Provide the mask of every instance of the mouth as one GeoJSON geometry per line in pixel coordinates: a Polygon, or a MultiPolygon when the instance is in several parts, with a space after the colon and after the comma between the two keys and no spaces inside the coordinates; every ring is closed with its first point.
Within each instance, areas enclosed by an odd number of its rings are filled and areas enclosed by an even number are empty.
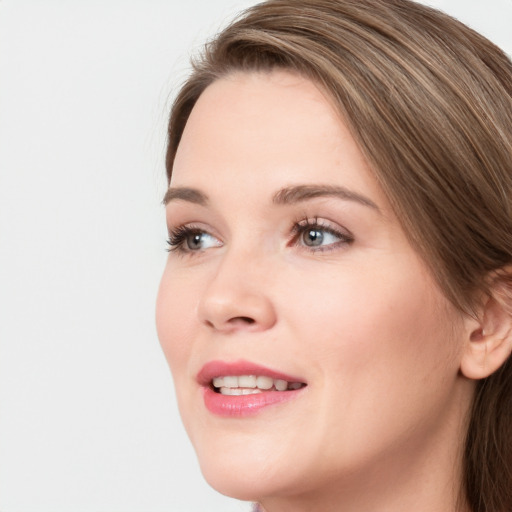
{"type": "Polygon", "coordinates": [[[289,381],[282,379],[275,379],[270,376],[264,375],[243,375],[235,376],[231,375],[229,376],[219,376],[213,378],[210,385],[214,392],[224,395],[233,396],[258,394],[264,392],[280,392],[297,390],[305,386],[305,383],[296,381],[289,381]]]}
{"type": "Polygon", "coordinates": [[[196,379],[202,388],[205,406],[211,413],[226,417],[241,417],[253,415],[272,405],[282,404],[302,395],[308,383],[302,379],[272,370],[268,368],[244,361],[231,362],[211,361],[202,368],[196,379]]]}

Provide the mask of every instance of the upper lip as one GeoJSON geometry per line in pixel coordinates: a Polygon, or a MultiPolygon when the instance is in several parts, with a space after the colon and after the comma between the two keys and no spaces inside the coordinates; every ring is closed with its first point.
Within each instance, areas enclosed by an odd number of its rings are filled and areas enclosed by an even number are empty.
{"type": "Polygon", "coordinates": [[[230,362],[218,360],[214,360],[206,363],[201,369],[197,376],[197,381],[203,386],[209,386],[215,377],[228,376],[253,375],[258,376],[267,376],[275,379],[279,379],[291,382],[296,382],[305,383],[304,379],[286,374],[248,361],[241,360],[230,362]]]}

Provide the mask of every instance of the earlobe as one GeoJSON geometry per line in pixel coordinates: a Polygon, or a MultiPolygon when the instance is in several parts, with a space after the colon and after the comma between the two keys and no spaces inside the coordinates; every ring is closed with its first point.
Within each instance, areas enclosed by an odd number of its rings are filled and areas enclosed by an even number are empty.
{"type": "Polygon", "coordinates": [[[476,380],[486,378],[503,365],[512,352],[512,289],[510,279],[507,275],[507,278],[498,277],[490,295],[483,306],[479,321],[475,321],[474,329],[470,329],[468,338],[461,362],[461,373],[468,378],[476,380]]]}

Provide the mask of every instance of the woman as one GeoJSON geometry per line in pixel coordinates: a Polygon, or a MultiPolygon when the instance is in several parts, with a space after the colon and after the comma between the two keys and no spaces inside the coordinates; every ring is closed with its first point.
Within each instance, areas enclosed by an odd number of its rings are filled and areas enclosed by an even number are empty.
{"type": "Polygon", "coordinates": [[[167,164],[169,187],[165,199],[170,251],[158,298],[157,323],[160,340],[174,376],[181,414],[207,481],[225,495],[258,502],[264,511],[428,511],[503,512],[512,510],[512,371],[509,356],[512,350],[512,203],[512,64],[491,42],[444,14],[406,0],[272,0],[250,9],[210,43],[175,101],[170,119],[167,164]]]}

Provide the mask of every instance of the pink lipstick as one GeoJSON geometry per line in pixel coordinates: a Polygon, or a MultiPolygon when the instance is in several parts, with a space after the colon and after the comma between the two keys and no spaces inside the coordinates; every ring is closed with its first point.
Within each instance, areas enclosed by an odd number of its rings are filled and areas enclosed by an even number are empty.
{"type": "Polygon", "coordinates": [[[265,367],[241,360],[236,362],[212,361],[206,364],[198,374],[197,379],[203,390],[203,396],[205,405],[209,411],[216,415],[230,417],[241,417],[255,414],[268,406],[282,403],[293,399],[300,395],[306,385],[303,379],[288,375],[265,367]]]}

